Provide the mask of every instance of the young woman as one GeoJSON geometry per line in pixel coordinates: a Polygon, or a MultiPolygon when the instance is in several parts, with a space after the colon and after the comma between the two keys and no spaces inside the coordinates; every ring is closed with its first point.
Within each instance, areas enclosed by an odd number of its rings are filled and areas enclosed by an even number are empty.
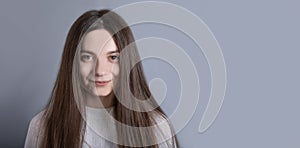
{"type": "Polygon", "coordinates": [[[146,147],[161,148],[178,147],[177,139],[171,125],[166,116],[153,97],[146,82],[136,45],[132,32],[124,20],[117,14],[109,10],[93,10],[85,13],[79,17],[71,27],[67,37],[57,78],[49,102],[44,109],[31,120],[28,131],[25,143],[26,148],[36,147],[53,148],[104,147],[146,147]]]}

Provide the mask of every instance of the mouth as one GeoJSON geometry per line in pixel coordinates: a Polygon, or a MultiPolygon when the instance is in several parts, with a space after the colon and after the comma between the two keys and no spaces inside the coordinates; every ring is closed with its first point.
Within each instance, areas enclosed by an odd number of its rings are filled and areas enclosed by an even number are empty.
{"type": "Polygon", "coordinates": [[[103,86],[107,85],[111,80],[106,80],[108,81],[92,81],[96,84],[95,85],[100,87],[103,86]]]}

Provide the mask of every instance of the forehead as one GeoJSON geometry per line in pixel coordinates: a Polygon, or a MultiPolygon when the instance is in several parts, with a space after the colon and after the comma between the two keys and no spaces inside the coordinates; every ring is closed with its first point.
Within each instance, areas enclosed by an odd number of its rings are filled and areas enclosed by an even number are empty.
{"type": "Polygon", "coordinates": [[[82,45],[82,50],[87,51],[93,52],[94,53],[98,53],[102,51],[103,52],[116,51],[117,49],[116,45],[111,35],[107,30],[103,29],[96,29],[98,30],[94,30],[86,34],[86,35],[83,40],[82,45]]]}

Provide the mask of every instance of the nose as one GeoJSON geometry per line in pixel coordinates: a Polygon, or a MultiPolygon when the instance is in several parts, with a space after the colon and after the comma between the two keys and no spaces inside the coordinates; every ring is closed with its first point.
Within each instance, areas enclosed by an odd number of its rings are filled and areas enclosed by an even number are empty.
{"type": "Polygon", "coordinates": [[[105,58],[100,55],[99,55],[97,59],[96,65],[95,68],[95,76],[98,77],[105,76],[103,75],[107,74],[109,69],[107,65],[107,60],[106,62],[105,58]]]}

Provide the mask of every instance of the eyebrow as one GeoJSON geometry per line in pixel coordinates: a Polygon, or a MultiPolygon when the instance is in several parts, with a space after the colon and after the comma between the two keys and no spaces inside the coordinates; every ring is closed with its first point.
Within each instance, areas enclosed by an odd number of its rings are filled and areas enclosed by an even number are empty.
{"type": "MultiPolygon", "coordinates": [[[[95,53],[87,50],[81,50],[80,53],[87,53],[91,54],[96,55],[95,53]]],[[[114,51],[110,51],[105,54],[108,54],[119,53],[119,51],[115,50],[114,51]]]]}
{"type": "Polygon", "coordinates": [[[120,52],[116,50],[114,51],[109,51],[107,54],[119,53],[120,52]]]}
{"type": "Polygon", "coordinates": [[[97,55],[96,54],[90,51],[85,50],[81,50],[80,53],[88,53],[93,55],[97,55]]]}

